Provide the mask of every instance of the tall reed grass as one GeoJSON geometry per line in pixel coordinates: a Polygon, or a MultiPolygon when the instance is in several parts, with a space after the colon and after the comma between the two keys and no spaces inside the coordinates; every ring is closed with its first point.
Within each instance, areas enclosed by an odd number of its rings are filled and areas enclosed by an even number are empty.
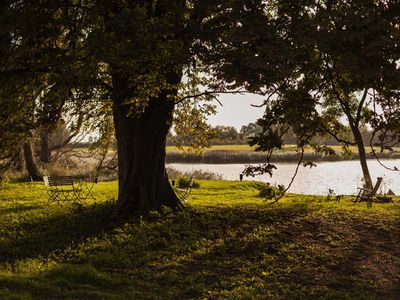
{"type": "Polygon", "coordinates": [[[217,173],[212,172],[203,170],[194,170],[190,172],[182,172],[172,167],[168,167],[166,168],[168,176],[171,179],[175,179],[181,177],[194,177],[195,179],[202,180],[222,180],[224,179],[222,175],[217,173]]]}
{"type": "MultiPolygon", "coordinates": [[[[266,162],[267,158],[266,154],[262,152],[240,151],[210,151],[199,154],[193,153],[171,152],[167,153],[166,159],[167,163],[200,163],[213,164],[258,163],[266,162]]],[[[340,154],[326,156],[326,155],[315,153],[304,153],[304,160],[309,161],[339,161],[346,160],[340,154]]],[[[287,152],[285,153],[280,153],[274,154],[271,158],[271,162],[294,162],[298,161],[298,154],[294,152],[287,152]]],[[[396,159],[400,158],[400,153],[396,152],[386,152],[382,153],[378,153],[377,156],[382,159],[396,159]]],[[[354,160],[359,160],[359,153],[354,153],[351,159],[354,160]]],[[[372,154],[368,154],[367,158],[372,159],[376,157],[372,154]]]]}

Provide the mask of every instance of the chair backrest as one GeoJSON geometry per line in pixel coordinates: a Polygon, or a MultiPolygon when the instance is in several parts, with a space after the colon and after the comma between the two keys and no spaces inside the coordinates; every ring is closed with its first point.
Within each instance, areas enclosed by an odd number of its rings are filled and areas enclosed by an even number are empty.
{"type": "Polygon", "coordinates": [[[383,179],[382,177],[377,177],[377,181],[375,185],[370,194],[370,196],[374,196],[378,190],[380,186],[383,179]]]}
{"type": "Polygon", "coordinates": [[[44,176],[43,179],[43,180],[45,184],[45,186],[50,186],[49,179],[49,177],[48,176],[44,176]]]}
{"type": "Polygon", "coordinates": [[[42,178],[46,186],[66,186],[73,185],[73,178],[69,176],[57,177],[46,176],[42,178]]]}

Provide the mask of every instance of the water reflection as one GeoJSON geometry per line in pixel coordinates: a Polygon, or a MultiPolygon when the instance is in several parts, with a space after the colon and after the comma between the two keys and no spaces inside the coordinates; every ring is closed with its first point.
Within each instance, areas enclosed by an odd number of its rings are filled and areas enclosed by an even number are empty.
{"type": "MultiPolygon", "coordinates": [[[[329,189],[333,189],[336,194],[355,194],[358,186],[362,186],[362,173],[360,165],[358,161],[342,161],[338,162],[323,162],[317,163],[317,167],[311,169],[308,167],[300,167],[298,174],[289,192],[297,193],[326,195],[329,189]]],[[[199,170],[209,171],[220,174],[227,180],[239,180],[239,174],[244,170],[244,165],[240,164],[170,164],[170,166],[184,172],[188,171],[199,170]]],[[[383,167],[375,160],[369,160],[368,163],[373,181],[380,176],[384,178],[381,188],[382,192],[386,192],[391,188],[396,194],[400,194],[400,172],[393,172],[388,170],[383,167]]],[[[257,180],[274,184],[283,184],[288,186],[297,164],[289,163],[278,163],[273,176],[266,175],[254,177],[244,177],[244,180],[257,180]]],[[[399,160],[383,160],[382,162],[389,167],[397,166],[400,170],[400,164],[399,160]]]]}

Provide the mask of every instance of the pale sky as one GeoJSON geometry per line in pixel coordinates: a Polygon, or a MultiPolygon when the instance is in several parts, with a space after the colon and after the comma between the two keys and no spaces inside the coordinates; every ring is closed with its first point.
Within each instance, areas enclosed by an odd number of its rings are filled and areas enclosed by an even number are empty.
{"type": "Polygon", "coordinates": [[[232,95],[224,94],[217,97],[223,106],[222,106],[217,103],[217,114],[209,117],[208,121],[212,126],[221,125],[228,126],[232,126],[239,130],[240,130],[241,126],[246,125],[251,122],[254,122],[263,115],[264,111],[264,107],[252,107],[251,104],[258,105],[262,103],[264,98],[260,96],[256,95],[249,94],[243,95],[232,95]]]}

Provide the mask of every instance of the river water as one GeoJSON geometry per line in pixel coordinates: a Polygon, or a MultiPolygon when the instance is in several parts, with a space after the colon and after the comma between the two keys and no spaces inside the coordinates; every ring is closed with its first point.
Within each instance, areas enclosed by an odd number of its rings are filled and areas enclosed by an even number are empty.
{"type": "MultiPolygon", "coordinates": [[[[351,161],[325,162],[318,162],[316,167],[310,168],[301,166],[295,179],[289,191],[293,193],[308,194],[326,195],[329,189],[333,189],[336,195],[341,194],[349,195],[357,193],[357,187],[362,187],[362,172],[360,164],[356,159],[351,161]]],[[[239,175],[244,169],[244,164],[169,164],[169,166],[183,172],[189,172],[195,170],[200,170],[209,171],[220,174],[227,180],[239,180],[239,175]]],[[[390,189],[400,195],[400,172],[396,172],[390,171],[381,166],[376,160],[369,160],[368,164],[374,184],[377,177],[383,177],[383,182],[380,189],[383,194],[390,189]]],[[[277,168],[274,172],[273,176],[265,175],[253,177],[244,177],[244,180],[254,180],[276,184],[288,185],[297,165],[293,163],[276,163],[277,168]]],[[[400,168],[400,160],[381,160],[382,163],[391,168],[396,167],[400,168]]]]}

